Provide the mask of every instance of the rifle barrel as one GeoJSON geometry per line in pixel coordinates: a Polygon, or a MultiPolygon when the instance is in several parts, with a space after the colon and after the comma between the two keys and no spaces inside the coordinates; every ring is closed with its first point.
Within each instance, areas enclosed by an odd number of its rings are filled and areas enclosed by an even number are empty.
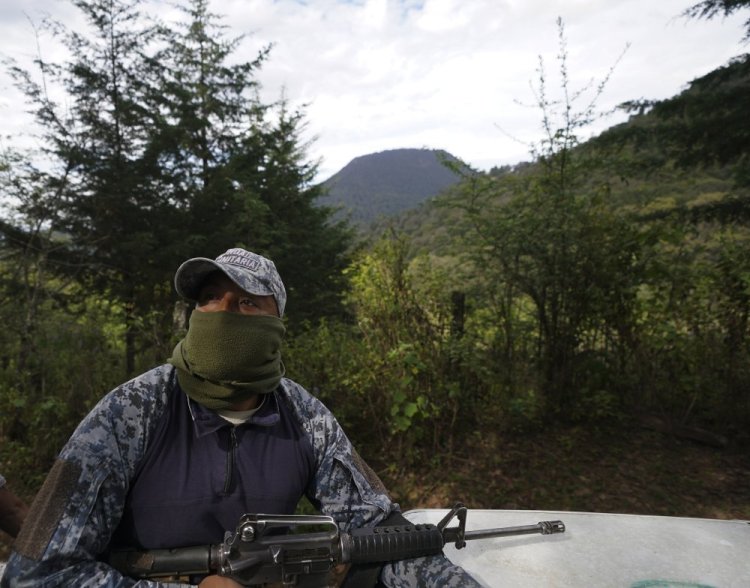
{"type": "MultiPolygon", "coordinates": [[[[544,534],[542,535],[561,533],[565,533],[565,526],[563,522],[559,520],[553,521],[542,521],[533,525],[515,526],[491,529],[486,529],[474,531],[465,531],[463,538],[466,541],[470,540],[522,535],[533,534],[544,534]]],[[[455,529],[451,528],[444,531],[446,543],[454,542],[459,538],[455,529]]]]}

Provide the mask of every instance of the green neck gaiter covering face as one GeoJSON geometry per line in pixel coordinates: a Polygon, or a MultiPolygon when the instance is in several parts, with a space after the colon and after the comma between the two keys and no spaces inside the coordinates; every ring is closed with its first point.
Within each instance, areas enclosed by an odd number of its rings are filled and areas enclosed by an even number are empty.
{"type": "Polygon", "coordinates": [[[255,395],[272,392],[278,385],[285,372],[280,351],[285,328],[280,318],[266,315],[245,315],[229,312],[205,312],[195,311],[191,315],[187,335],[175,348],[169,362],[177,368],[177,376],[180,386],[191,399],[213,410],[226,409],[255,395]]]}

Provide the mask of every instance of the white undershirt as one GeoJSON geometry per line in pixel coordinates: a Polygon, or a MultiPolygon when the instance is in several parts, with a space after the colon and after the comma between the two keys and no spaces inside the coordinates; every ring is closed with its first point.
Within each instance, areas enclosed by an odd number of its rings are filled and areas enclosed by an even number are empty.
{"type": "Polygon", "coordinates": [[[227,410],[216,410],[217,414],[232,424],[236,426],[244,423],[258,411],[263,405],[265,401],[265,395],[263,395],[260,404],[255,408],[248,410],[239,411],[227,410]]]}

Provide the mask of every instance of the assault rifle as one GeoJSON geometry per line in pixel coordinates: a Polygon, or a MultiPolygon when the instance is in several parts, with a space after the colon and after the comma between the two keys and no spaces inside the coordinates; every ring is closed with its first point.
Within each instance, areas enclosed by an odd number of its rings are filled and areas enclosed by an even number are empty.
{"type": "Polygon", "coordinates": [[[441,553],[444,546],[452,542],[460,550],[468,540],[531,534],[551,534],[565,532],[563,521],[544,521],[531,525],[472,531],[465,531],[467,508],[459,503],[437,524],[417,524],[386,526],[354,530],[350,533],[340,532],[332,517],[321,515],[278,515],[246,514],[242,516],[234,533],[228,533],[223,543],[215,545],[157,550],[124,550],[112,552],[108,563],[126,575],[139,578],[152,578],[217,574],[228,577],[245,586],[272,584],[284,586],[319,586],[338,564],[382,563],[441,553]],[[455,517],[458,521],[457,526],[447,527],[455,517]]]}

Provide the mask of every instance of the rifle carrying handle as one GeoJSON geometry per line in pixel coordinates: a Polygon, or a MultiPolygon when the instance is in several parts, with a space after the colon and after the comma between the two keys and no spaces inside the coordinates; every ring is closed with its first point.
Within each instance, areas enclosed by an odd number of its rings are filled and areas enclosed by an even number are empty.
{"type": "Polygon", "coordinates": [[[441,552],[444,545],[442,534],[436,526],[431,524],[413,524],[411,525],[385,526],[368,529],[356,529],[350,534],[342,538],[342,550],[344,557],[344,561],[354,564],[385,562],[437,554],[441,552]]]}

